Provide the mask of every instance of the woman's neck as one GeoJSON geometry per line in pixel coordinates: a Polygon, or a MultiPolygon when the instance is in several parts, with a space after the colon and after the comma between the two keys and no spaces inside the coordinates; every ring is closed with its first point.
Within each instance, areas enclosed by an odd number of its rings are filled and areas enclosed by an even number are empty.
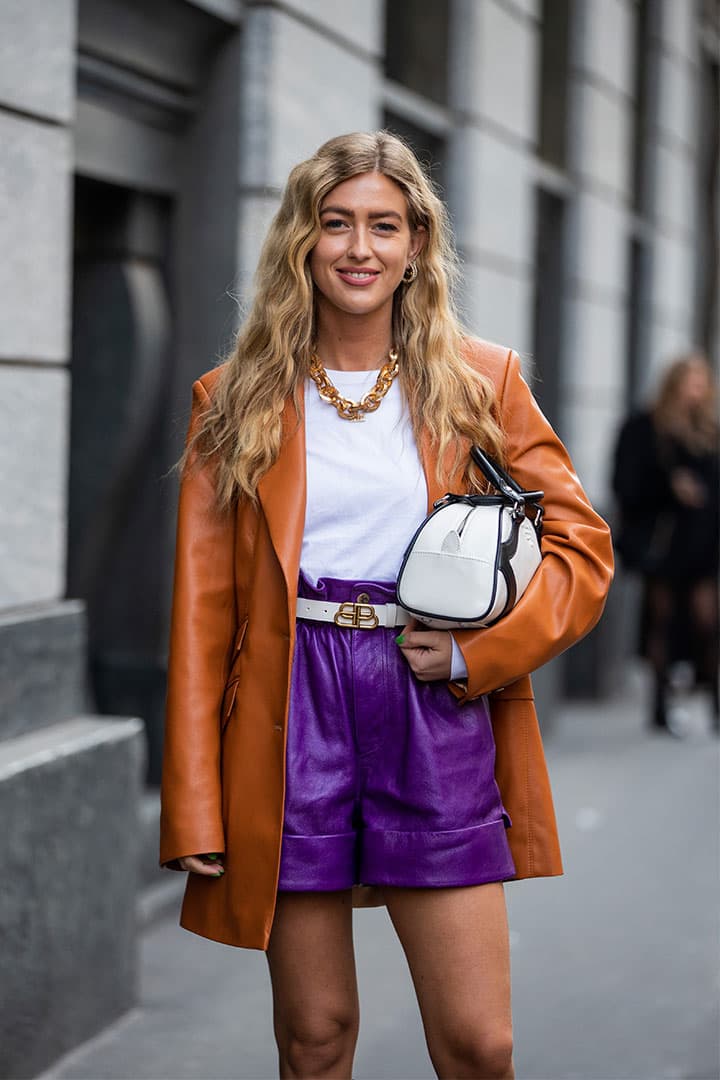
{"type": "Polygon", "coordinates": [[[367,316],[360,319],[318,318],[316,349],[319,360],[326,369],[345,371],[374,370],[382,367],[387,361],[392,345],[391,324],[390,319],[375,320],[367,316]]]}

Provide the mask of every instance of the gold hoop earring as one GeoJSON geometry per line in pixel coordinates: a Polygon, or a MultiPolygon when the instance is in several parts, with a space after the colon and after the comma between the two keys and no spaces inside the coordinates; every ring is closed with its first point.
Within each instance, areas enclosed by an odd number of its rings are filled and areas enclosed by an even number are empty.
{"type": "Polygon", "coordinates": [[[402,279],[404,283],[409,284],[416,280],[418,273],[418,269],[415,261],[411,261],[406,268],[402,279]]]}

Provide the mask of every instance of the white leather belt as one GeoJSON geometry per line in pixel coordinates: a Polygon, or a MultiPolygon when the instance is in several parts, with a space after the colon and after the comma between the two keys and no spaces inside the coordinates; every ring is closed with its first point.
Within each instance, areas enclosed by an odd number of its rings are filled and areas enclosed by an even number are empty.
{"type": "Polygon", "coordinates": [[[392,603],[377,605],[370,604],[368,594],[361,593],[355,602],[349,601],[338,604],[317,600],[298,598],[296,612],[298,618],[315,621],[330,622],[342,627],[358,629],[373,629],[377,627],[393,627],[406,625],[412,618],[411,614],[399,605],[392,603]]]}

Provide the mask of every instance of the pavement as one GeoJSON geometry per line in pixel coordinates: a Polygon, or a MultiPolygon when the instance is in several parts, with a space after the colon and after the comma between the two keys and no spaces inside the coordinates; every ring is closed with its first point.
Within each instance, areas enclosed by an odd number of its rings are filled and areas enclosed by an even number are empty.
{"type": "MultiPolygon", "coordinates": [[[[644,731],[642,702],[645,689],[637,676],[620,699],[607,704],[564,704],[546,741],[566,870],[563,878],[509,884],[506,889],[510,919],[517,1080],[718,1080],[720,1076],[719,970],[720,852],[718,842],[719,740],[709,733],[704,701],[692,697],[686,702],[684,739],[644,731]]],[[[277,1076],[267,969],[264,954],[217,945],[179,929],[175,909],[148,927],[142,942],[140,1004],[132,1013],[44,1073],[42,1080],[257,1080],[277,1076]]],[[[420,1080],[433,1077],[405,961],[384,909],[356,911],[355,928],[361,1003],[361,1028],[354,1073],[357,1079],[420,1080]]]]}

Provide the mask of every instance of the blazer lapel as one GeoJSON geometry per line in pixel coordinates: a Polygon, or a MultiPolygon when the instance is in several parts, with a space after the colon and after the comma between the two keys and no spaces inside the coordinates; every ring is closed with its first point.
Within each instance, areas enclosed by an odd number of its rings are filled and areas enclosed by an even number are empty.
{"type": "MultiPolygon", "coordinates": [[[[426,428],[421,437],[419,451],[421,461],[425,474],[428,496],[428,513],[432,511],[434,502],[450,491],[460,492],[464,490],[462,483],[462,475],[469,450],[469,441],[463,438],[463,454],[458,472],[449,481],[442,485],[437,480],[437,471],[438,455],[426,428]]],[[[449,476],[455,449],[450,445],[445,454],[445,475],[449,476]]]]}
{"type": "MultiPolygon", "coordinates": [[[[286,401],[283,416],[283,443],[277,460],[259,482],[258,493],[274,549],[281,566],[287,587],[289,617],[293,623],[295,616],[294,605],[297,594],[297,586],[306,507],[306,476],[305,429],[304,418],[300,424],[292,398],[286,401]]],[[[304,386],[300,384],[298,397],[301,409],[304,401],[304,386]]]]}
{"type": "Polygon", "coordinates": [[[438,455],[432,444],[428,431],[423,429],[419,449],[419,455],[425,475],[428,497],[428,513],[432,510],[434,502],[446,493],[441,490],[436,477],[438,455]]]}

